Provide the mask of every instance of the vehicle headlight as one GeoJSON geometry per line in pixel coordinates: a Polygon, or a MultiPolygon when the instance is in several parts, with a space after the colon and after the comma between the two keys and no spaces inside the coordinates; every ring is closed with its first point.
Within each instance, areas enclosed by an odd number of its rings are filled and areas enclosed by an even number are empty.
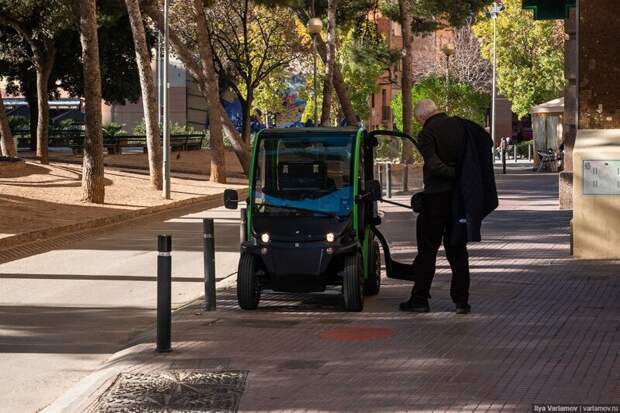
{"type": "Polygon", "coordinates": [[[270,242],[270,235],[267,233],[262,233],[260,237],[261,241],[266,244],[270,242]]]}
{"type": "Polygon", "coordinates": [[[335,237],[334,233],[331,232],[326,234],[326,241],[332,243],[330,242],[334,242],[335,238],[335,237]]]}

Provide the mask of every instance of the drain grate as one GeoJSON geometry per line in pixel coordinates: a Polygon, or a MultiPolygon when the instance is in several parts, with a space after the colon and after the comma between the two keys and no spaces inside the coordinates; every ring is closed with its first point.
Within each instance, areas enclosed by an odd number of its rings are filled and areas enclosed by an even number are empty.
{"type": "Polygon", "coordinates": [[[169,370],[151,374],[133,373],[121,373],[107,392],[100,398],[94,411],[104,413],[145,413],[158,412],[175,413],[206,412],[236,412],[245,387],[247,371],[169,370]]]}

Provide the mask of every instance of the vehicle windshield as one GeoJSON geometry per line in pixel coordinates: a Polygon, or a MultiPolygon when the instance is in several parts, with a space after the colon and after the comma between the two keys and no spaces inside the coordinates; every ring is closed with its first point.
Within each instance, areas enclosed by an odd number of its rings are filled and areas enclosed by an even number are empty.
{"type": "Polygon", "coordinates": [[[344,132],[340,134],[330,134],[320,133],[295,136],[287,135],[267,135],[259,138],[252,195],[257,211],[262,214],[292,216],[324,216],[328,213],[342,217],[350,214],[353,206],[352,193],[352,164],[353,145],[355,132],[344,132]]]}

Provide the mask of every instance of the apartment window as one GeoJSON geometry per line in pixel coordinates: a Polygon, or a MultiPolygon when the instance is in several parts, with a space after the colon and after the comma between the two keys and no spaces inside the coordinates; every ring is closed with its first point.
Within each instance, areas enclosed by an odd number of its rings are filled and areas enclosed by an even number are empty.
{"type": "Polygon", "coordinates": [[[387,102],[387,98],[386,89],[382,89],[382,106],[385,106],[387,102]]]}
{"type": "Polygon", "coordinates": [[[371,106],[374,110],[375,106],[375,95],[373,92],[371,95],[371,106]]]}

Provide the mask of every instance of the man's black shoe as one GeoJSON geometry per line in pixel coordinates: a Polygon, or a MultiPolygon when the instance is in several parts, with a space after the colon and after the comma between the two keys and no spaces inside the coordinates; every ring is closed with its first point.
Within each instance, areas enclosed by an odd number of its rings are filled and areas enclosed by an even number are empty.
{"type": "Polygon", "coordinates": [[[430,312],[430,307],[427,299],[422,299],[412,298],[407,301],[400,303],[399,309],[402,311],[421,313],[426,313],[430,312]]]}
{"type": "Polygon", "coordinates": [[[471,312],[471,306],[468,304],[457,304],[456,307],[456,314],[467,314],[471,312]]]}

